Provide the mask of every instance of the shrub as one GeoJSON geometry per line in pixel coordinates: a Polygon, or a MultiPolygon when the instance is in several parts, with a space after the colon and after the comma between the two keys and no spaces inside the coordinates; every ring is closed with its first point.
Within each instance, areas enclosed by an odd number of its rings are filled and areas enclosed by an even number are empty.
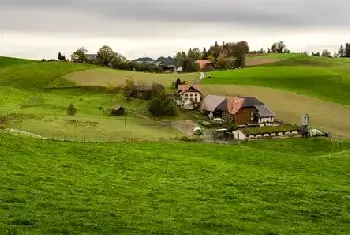
{"type": "Polygon", "coordinates": [[[116,93],[118,89],[117,85],[115,83],[111,82],[109,82],[106,87],[107,92],[110,93],[116,93]]]}
{"type": "Polygon", "coordinates": [[[66,111],[67,113],[67,115],[72,116],[74,116],[76,114],[77,110],[72,103],[68,106],[68,107],[66,111]]]}
{"type": "Polygon", "coordinates": [[[176,106],[172,98],[168,96],[164,95],[161,95],[153,97],[149,104],[149,108],[148,109],[150,113],[154,116],[176,116],[177,114],[176,106]]]}
{"type": "Polygon", "coordinates": [[[4,116],[0,116],[0,129],[6,129],[8,126],[10,122],[10,119],[8,117],[4,116]]]}

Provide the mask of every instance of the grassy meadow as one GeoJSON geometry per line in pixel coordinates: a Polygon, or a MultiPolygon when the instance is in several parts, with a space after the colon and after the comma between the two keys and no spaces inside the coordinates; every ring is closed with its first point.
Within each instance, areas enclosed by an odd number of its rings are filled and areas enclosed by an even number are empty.
{"type": "Polygon", "coordinates": [[[320,139],[253,142],[236,146],[192,143],[139,143],[93,144],[56,142],[21,138],[0,134],[0,178],[2,185],[0,196],[0,234],[318,234],[346,234],[349,228],[350,182],[350,142],[336,142],[320,139]]]}
{"type": "Polygon", "coordinates": [[[346,59],[336,59],[305,57],[299,57],[270,64],[262,65],[255,67],[241,69],[237,70],[217,71],[208,73],[214,78],[204,80],[203,84],[230,84],[268,87],[276,89],[286,90],[306,95],[341,104],[350,105],[350,61],[346,59]]]}
{"type": "Polygon", "coordinates": [[[22,65],[27,64],[31,64],[36,62],[32,60],[21,59],[19,58],[6,57],[0,56],[0,69],[1,69],[14,66],[22,65]]]}
{"type": "Polygon", "coordinates": [[[153,82],[161,84],[168,87],[179,77],[185,81],[193,81],[199,77],[199,73],[192,73],[176,75],[176,74],[164,74],[147,73],[132,71],[124,71],[116,70],[105,68],[98,68],[84,71],[71,73],[65,76],[64,78],[69,81],[73,82],[79,85],[88,86],[107,86],[108,84],[119,85],[123,85],[126,79],[131,77],[137,82],[148,84],[152,84],[153,82]]]}
{"type": "Polygon", "coordinates": [[[56,86],[69,85],[73,83],[64,80],[63,76],[67,74],[75,71],[79,71],[88,69],[93,67],[91,65],[81,64],[75,64],[67,62],[35,62],[37,63],[32,63],[17,65],[8,66],[0,70],[0,86],[8,86],[21,89],[41,89],[46,86],[56,86]]]}
{"type": "Polygon", "coordinates": [[[9,128],[29,132],[46,138],[63,140],[80,141],[100,142],[109,141],[125,141],[154,140],[167,139],[181,137],[181,133],[167,125],[162,125],[155,121],[148,118],[149,114],[147,110],[148,106],[148,102],[139,100],[126,101],[124,97],[120,94],[109,94],[103,91],[95,91],[80,89],[58,90],[54,90],[50,92],[28,91],[24,91],[13,88],[5,87],[0,87],[0,115],[7,116],[11,119],[9,128]],[[125,117],[115,117],[107,116],[104,111],[116,105],[121,105],[125,108],[127,113],[125,117]],[[66,109],[71,102],[78,110],[76,116],[67,116],[66,109]]]}

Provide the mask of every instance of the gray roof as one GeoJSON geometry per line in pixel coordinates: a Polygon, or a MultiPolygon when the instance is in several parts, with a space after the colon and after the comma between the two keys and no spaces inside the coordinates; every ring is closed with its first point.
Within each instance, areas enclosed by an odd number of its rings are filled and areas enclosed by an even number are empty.
{"type": "Polygon", "coordinates": [[[225,105],[222,104],[226,104],[226,97],[213,95],[209,95],[204,98],[204,99],[201,106],[201,109],[205,111],[213,112],[216,110],[224,108],[225,105]]]}
{"type": "Polygon", "coordinates": [[[259,116],[262,117],[274,117],[277,115],[266,106],[264,105],[256,105],[255,108],[257,109],[258,113],[259,116]]]}
{"type": "Polygon", "coordinates": [[[240,97],[245,99],[244,100],[242,107],[253,107],[259,105],[264,105],[264,103],[263,103],[256,98],[254,97],[240,97]]]}

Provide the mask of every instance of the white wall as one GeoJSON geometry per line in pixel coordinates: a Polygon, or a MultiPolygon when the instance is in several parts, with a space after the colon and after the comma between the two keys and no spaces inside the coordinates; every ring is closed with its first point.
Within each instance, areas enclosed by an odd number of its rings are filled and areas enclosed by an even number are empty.
{"type": "Polygon", "coordinates": [[[266,117],[262,118],[259,118],[259,124],[264,123],[274,122],[274,117],[266,117]]]}
{"type": "Polygon", "coordinates": [[[188,100],[198,102],[200,102],[201,98],[201,96],[199,92],[186,92],[182,94],[182,100],[184,101],[188,100]]]}

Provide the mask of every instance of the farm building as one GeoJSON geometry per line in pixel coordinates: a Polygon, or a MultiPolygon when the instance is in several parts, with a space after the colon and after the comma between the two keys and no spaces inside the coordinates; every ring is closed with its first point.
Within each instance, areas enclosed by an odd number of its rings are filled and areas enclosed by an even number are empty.
{"type": "Polygon", "coordinates": [[[276,114],[269,109],[266,105],[254,97],[238,97],[240,96],[232,97],[227,97],[219,96],[209,95],[205,97],[201,106],[201,111],[207,114],[211,112],[214,116],[223,118],[226,120],[231,120],[239,125],[258,124],[273,123],[275,118],[276,114]]]}
{"type": "Polygon", "coordinates": [[[204,98],[202,103],[201,106],[201,112],[202,112],[206,115],[210,114],[211,113],[216,117],[222,117],[223,113],[227,111],[227,102],[226,104],[227,97],[222,96],[210,95],[209,95],[204,98]]]}
{"type": "Polygon", "coordinates": [[[110,112],[112,116],[120,116],[124,115],[125,111],[125,110],[122,106],[118,105],[115,106],[111,108],[111,112],[110,112]]]}
{"type": "Polygon", "coordinates": [[[252,124],[261,124],[270,123],[274,122],[274,117],[275,119],[276,114],[269,109],[266,105],[254,97],[231,97],[227,99],[227,111],[231,117],[230,117],[232,121],[239,125],[252,124]]]}
{"type": "Polygon", "coordinates": [[[178,88],[178,92],[181,97],[183,101],[187,100],[195,102],[200,102],[201,100],[201,94],[199,90],[199,89],[194,86],[190,85],[190,86],[183,85],[179,85],[178,88]]]}
{"type": "Polygon", "coordinates": [[[200,72],[201,71],[205,71],[210,70],[216,68],[214,67],[215,65],[212,61],[208,60],[198,60],[194,62],[199,65],[200,72]]]}

